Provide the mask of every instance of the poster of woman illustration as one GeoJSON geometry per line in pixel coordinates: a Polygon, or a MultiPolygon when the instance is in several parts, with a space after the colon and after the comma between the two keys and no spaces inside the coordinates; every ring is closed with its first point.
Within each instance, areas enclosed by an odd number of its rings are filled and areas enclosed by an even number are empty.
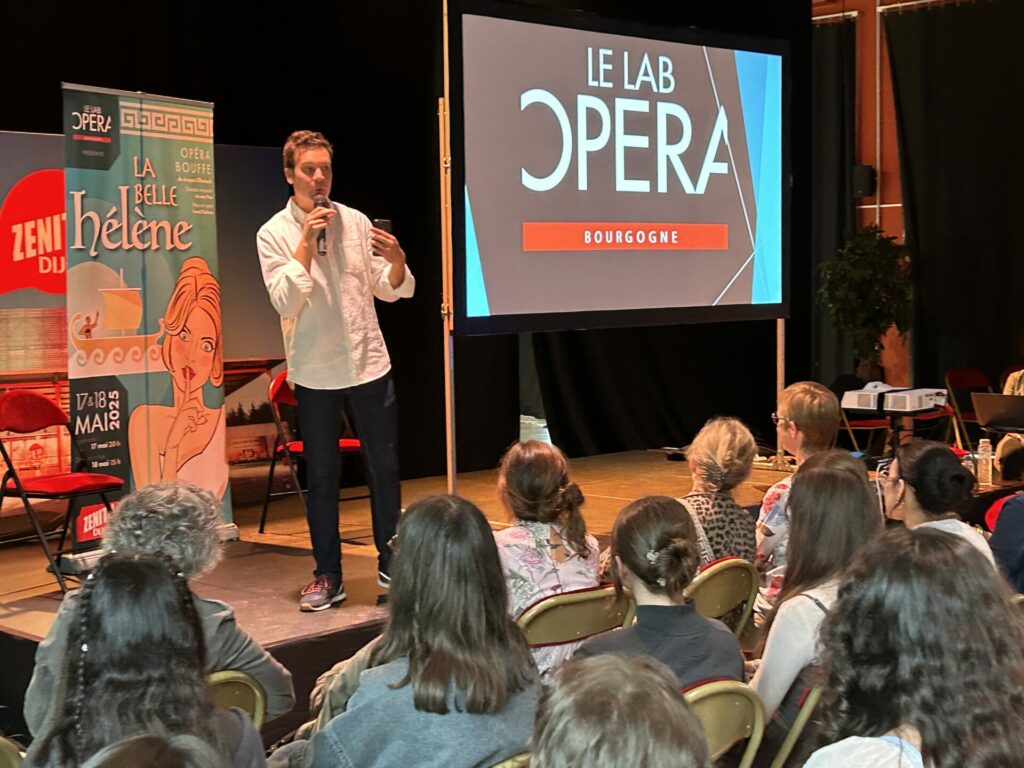
{"type": "Polygon", "coordinates": [[[140,487],[153,482],[180,480],[194,483],[223,498],[228,482],[228,468],[225,458],[226,426],[224,407],[209,407],[203,392],[207,384],[219,387],[224,380],[219,283],[202,258],[192,257],[183,263],[163,317],[164,334],[161,357],[171,379],[173,399],[172,405],[141,404],[132,410],[128,425],[128,442],[134,486],[140,487]]]}

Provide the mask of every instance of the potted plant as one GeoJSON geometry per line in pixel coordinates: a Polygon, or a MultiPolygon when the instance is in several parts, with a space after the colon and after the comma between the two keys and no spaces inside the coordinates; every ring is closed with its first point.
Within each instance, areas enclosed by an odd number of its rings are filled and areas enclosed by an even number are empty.
{"type": "Polygon", "coordinates": [[[857,375],[864,380],[879,379],[881,338],[893,324],[902,334],[911,328],[913,310],[909,252],[904,245],[897,243],[895,237],[886,236],[878,226],[870,225],[855,232],[833,258],[820,265],[822,282],[818,296],[837,328],[849,337],[858,362],[857,375]]]}

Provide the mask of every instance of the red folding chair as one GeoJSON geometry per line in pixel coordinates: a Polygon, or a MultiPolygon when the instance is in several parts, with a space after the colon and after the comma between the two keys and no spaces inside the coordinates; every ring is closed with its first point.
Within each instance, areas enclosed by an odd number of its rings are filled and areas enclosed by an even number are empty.
{"type": "MultiPolygon", "coordinates": [[[[304,457],[304,445],[302,439],[293,439],[287,422],[281,415],[280,406],[298,407],[294,392],[287,379],[288,370],[284,370],[272,379],[268,392],[269,400],[277,431],[277,435],[272,453],[267,485],[259,528],[259,533],[264,533],[270,498],[298,493],[305,513],[307,508],[294,459],[304,457]],[[292,481],[296,490],[272,493],[274,472],[279,456],[287,463],[292,481]]],[[[343,454],[361,453],[361,442],[357,438],[339,438],[338,449],[343,454]]],[[[351,498],[366,498],[365,495],[351,498]]]]}
{"type": "Polygon", "coordinates": [[[955,436],[956,448],[961,448],[955,420],[955,411],[949,403],[931,410],[921,413],[915,414],[910,417],[912,426],[911,435],[914,438],[935,439],[949,444],[951,435],[955,436]],[[943,429],[941,437],[939,435],[939,429],[943,429]]]}
{"type": "Polygon", "coordinates": [[[976,368],[952,368],[945,374],[945,383],[950,403],[954,412],[954,427],[958,447],[965,448],[969,451],[973,451],[973,445],[967,430],[967,423],[977,424],[977,417],[973,410],[964,410],[961,406],[957,396],[957,392],[968,395],[972,392],[993,392],[991,380],[984,372],[976,368]]]}
{"type": "Polygon", "coordinates": [[[85,454],[77,443],[69,422],[69,417],[58,405],[40,393],[30,390],[12,390],[0,396],[0,431],[21,434],[33,433],[51,427],[65,427],[71,436],[72,458],[77,454],[78,459],[70,472],[21,478],[9,452],[0,439],[0,452],[6,465],[6,471],[0,484],[0,496],[20,498],[62,591],[68,591],[59,564],[69,527],[77,517],[83,497],[99,496],[110,514],[112,510],[107,494],[122,490],[125,482],[116,476],[80,471],[88,466],[85,454]],[[46,536],[30,503],[30,499],[43,500],[67,499],[68,506],[56,558],[48,545],[46,536]]]}
{"type": "Polygon", "coordinates": [[[842,425],[850,439],[854,451],[861,452],[862,449],[855,436],[855,430],[868,431],[868,441],[865,446],[865,452],[868,452],[878,432],[883,432],[883,445],[890,428],[890,421],[885,418],[849,419],[845,411],[841,411],[842,425]]]}

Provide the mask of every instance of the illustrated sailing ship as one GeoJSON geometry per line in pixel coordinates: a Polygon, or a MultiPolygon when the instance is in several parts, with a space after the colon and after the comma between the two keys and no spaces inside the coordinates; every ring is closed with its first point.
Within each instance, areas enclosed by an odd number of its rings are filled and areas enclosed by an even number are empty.
{"type": "Polygon", "coordinates": [[[163,318],[159,320],[160,327],[155,333],[128,335],[127,331],[137,331],[143,319],[143,302],[140,288],[127,286],[124,281],[123,268],[120,272],[120,286],[115,288],[98,288],[102,301],[102,307],[94,319],[79,312],[75,313],[69,323],[70,341],[84,358],[94,364],[103,364],[109,357],[114,364],[127,360],[139,362],[156,343],[164,331],[163,318]]]}

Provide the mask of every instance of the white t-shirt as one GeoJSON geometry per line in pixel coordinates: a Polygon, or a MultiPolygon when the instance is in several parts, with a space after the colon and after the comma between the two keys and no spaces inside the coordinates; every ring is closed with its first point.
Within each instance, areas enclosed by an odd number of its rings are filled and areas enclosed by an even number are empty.
{"type": "Polygon", "coordinates": [[[758,693],[764,705],[766,719],[771,719],[803,669],[816,661],[819,631],[826,614],[822,607],[830,611],[837,598],[838,581],[831,581],[787,599],[780,607],[768,635],[761,663],[750,683],[751,687],[758,693]]]}
{"type": "Polygon", "coordinates": [[[963,521],[953,518],[948,518],[923,523],[915,527],[929,527],[962,537],[980,551],[995,568],[995,560],[987,540],[981,533],[963,521]]]}
{"type": "Polygon", "coordinates": [[[804,768],[925,768],[919,752],[911,745],[894,737],[850,737],[836,743],[815,751],[804,765],[804,768]]]}

